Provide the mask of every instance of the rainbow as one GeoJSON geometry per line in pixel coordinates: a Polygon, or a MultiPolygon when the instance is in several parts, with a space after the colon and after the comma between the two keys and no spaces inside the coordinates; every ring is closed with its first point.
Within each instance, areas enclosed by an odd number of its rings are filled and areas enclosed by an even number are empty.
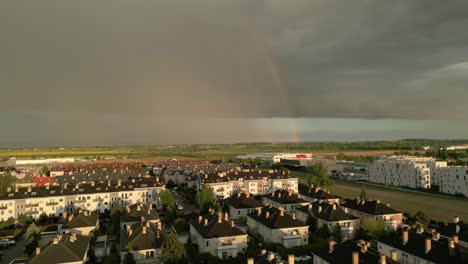
{"type": "MultiPolygon", "coordinates": [[[[292,107],[288,90],[285,82],[276,63],[275,64],[274,58],[270,49],[266,44],[265,39],[262,34],[256,34],[258,42],[260,46],[264,51],[266,56],[267,62],[273,75],[276,85],[278,88],[283,100],[283,104],[285,107],[290,117],[294,117],[294,111],[292,107]]],[[[296,122],[293,118],[290,118],[291,133],[293,137],[295,143],[300,143],[301,141],[300,134],[296,122]]]]}

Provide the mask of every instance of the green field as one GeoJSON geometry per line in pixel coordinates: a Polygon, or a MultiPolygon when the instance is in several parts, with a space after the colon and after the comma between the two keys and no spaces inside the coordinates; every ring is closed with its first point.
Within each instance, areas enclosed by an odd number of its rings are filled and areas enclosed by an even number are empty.
{"type": "Polygon", "coordinates": [[[136,147],[107,147],[52,149],[36,149],[32,148],[26,149],[0,149],[0,160],[4,160],[10,157],[25,158],[60,157],[106,157],[110,156],[117,157],[132,157],[136,158],[149,157],[187,157],[213,159],[229,159],[241,154],[268,152],[311,152],[315,153],[340,152],[362,152],[364,156],[367,154],[378,155],[380,151],[420,151],[422,147],[427,145],[438,146],[445,146],[457,144],[467,144],[468,140],[400,140],[396,141],[347,142],[316,142],[294,143],[262,143],[218,145],[184,145],[136,147]]]}
{"type": "MultiPolygon", "coordinates": [[[[402,190],[377,186],[372,186],[366,185],[367,194],[372,199],[379,200],[383,203],[389,203],[394,208],[404,212],[414,213],[418,211],[422,211],[428,215],[431,219],[442,221],[452,221],[454,216],[459,216],[463,219],[468,220],[468,199],[452,197],[443,195],[431,194],[408,190],[402,190]]],[[[361,184],[341,181],[337,181],[332,187],[328,188],[332,193],[345,197],[353,198],[358,196],[361,190],[361,184]]]]}

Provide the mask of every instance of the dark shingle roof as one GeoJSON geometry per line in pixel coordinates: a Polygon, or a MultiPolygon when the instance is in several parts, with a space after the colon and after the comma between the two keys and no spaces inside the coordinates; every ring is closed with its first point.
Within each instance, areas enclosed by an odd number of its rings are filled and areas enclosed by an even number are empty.
{"type": "Polygon", "coordinates": [[[87,251],[91,237],[82,236],[77,234],[66,233],[57,243],[53,242],[49,243],[47,247],[38,255],[34,256],[29,263],[32,264],[37,264],[50,263],[52,264],[57,263],[78,262],[82,262],[87,251]],[[76,236],[76,240],[70,239],[72,236],[76,236]]]}
{"type": "MultiPolygon", "coordinates": [[[[368,248],[365,252],[361,250],[361,246],[358,245],[359,242],[348,240],[334,246],[334,249],[330,254],[328,244],[325,244],[318,248],[313,248],[313,253],[328,262],[332,264],[352,264],[352,256],[353,252],[359,252],[359,264],[380,264],[380,254],[375,250],[368,248]]],[[[399,263],[386,256],[386,264],[394,264],[399,263]]]]}
{"type": "Polygon", "coordinates": [[[248,216],[267,227],[271,229],[289,228],[309,226],[298,219],[294,219],[292,216],[285,213],[281,214],[280,210],[273,207],[266,206],[261,209],[260,216],[257,211],[251,212],[248,216]],[[267,213],[269,214],[267,218],[267,213]]]}
{"type": "Polygon", "coordinates": [[[214,238],[225,237],[246,235],[244,232],[235,226],[233,227],[231,223],[224,219],[219,224],[218,219],[219,217],[223,217],[216,214],[207,214],[200,222],[199,219],[194,219],[190,221],[191,226],[204,238],[214,238]],[[207,225],[205,225],[205,219],[209,219],[207,225]]]}
{"type": "Polygon", "coordinates": [[[131,225],[132,233],[130,236],[128,230],[121,230],[121,251],[124,252],[129,251],[129,246],[131,247],[130,251],[137,250],[156,249],[161,247],[166,237],[166,232],[162,228],[158,230],[158,225],[153,223],[145,222],[139,222],[131,225]]]}
{"type": "Polygon", "coordinates": [[[63,223],[63,225],[60,229],[73,228],[78,228],[96,226],[99,219],[99,215],[98,213],[76,212],[71,219],[71,221],[69,217],[65,218],[61,218],[59,222],[63,223]]]}
{"type": "Polygon", "coordinates": [[[436,227],[437,231],[442,235],[448,237],[453,237],[454,235],[458,235],[459,239],[459,240],[463,241],[468,242],[468,224],[463,223],[463,221],[456,223],[451,222],[453,223],[440,222],[436,227]]]}
{"type": "Polygon", "coordinates": [[[302,199],[301,199],[297,193],[295,194],[283,189],[279,190],[277,190],[274,192],[264,195],[263,197],[273,201],[275,201],[282,204],[293,204],[306,203],[308,202],[302,199]]]}
{"type": "Polygon", "coordinates": [[[213,172],[206,173],[200,172],[200,179],[201,183],[213,183],[222,182],[237,181],[240,179],[247,180],[245,181],[252,180],[277,179],[284,179],[291,178],[290,172],[278,171],[267,171],[245,170],[240,170],[242,171],[232,169],[224,172],[217,172],[213,173],[213,172]]]}
{"type": "Polygon", "coordinates": [[[331,194],[327,191],[320,188],[317,188],[311,187],[308,192],[300,192],[300,195],[306,196],[311,198],[321,200],[336,199],[340,198],[338,196],[331,194]]]}
{"type": "Polygon", "coordinates": [[[353,200],[345,200],[345,203],[341,206],[351,209],[366,213],[372,215],[379,215],[396,214],[400,214],[402,213],[386,205],[381,203],[378,201],[362,201],[355,199],[353,200]]]}
{"type": "Polygon", "coordinates": [[[451,263],[455,264],[460,263],[467,263],[468,259],[468,255],[464,251],[463,247],[457,246],[452,249],[449,246],[449,240],[442,237],[437,240],[433,239],[433,235],[428,232],[419,233],[412,231],[408,231],[408,240],[406,244],[402,244],[402,230],[397,235],[385,237],[378,241],[399,249],[408,253],[429,261],[436,263],[451,263]],[[431,249],[427,254],[425,251],[425,244],[426,238],[431,238],[431,249]]]}
{"type": "Polygon", "coordinates": [[[225,203],[237,209],[250,208],[258,208],[264,206],[260,202],[255,199],[252,195],[243,193],[239,193],[233,195],[227,199],[225,203]]]}
{"type": "Polygon", "coordinates": [[[331,204],[323,204],[323,208],[320,212],[316,211],[314,214],[315,218],[321,219],[328,222],[341,221],[351,220],[355,220],[359,219],[359,218],[345,212],[345,210],[335,204],[329,205],[331,204]]]}
{"type": "Polygon", "coordinates": [[[141,221],[142,216],[146,220],[159,220],[159,216],[154,208],[150,208],[147,204],[143,204],[142,203],[138,204],[135,204],[128,207],[130,212],[126,212],[122,215],[121,222],[134,222],[141,221]]]}

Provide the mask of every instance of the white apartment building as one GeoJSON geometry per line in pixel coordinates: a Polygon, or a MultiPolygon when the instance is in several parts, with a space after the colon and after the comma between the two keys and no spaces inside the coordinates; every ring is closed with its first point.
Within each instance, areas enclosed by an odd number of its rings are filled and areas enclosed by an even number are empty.
{"type": "Polygon", "coordinates": [[[210,187],[213,189],[218,198],[226,198],[238,192],[248,192],[254,195],[262,195],[278,189],[284,189],[294,193],[298,193],[298,178],[291,177],[290,172],[270,170],[250,170],[232,170],[225,172],[220,172],[208,174],[200,173],[199,178],[199,184],[198,188],[201,189],[203,185],[210,187]]]}
{"type": "Polygon", "coordinates": [[[451,166],[443,168],[439,168],[437,172],[439,180],[439,191],[442,192],[452,194],[462,194],[466,197],[468,197],[468,167],[464,166],[451,166]]]}
{"type": "Polygon", "coordinates": [[[436,161],[431,158],[425,158],[401,156],[393,156],[391,157],[383,157],[370,165],[369,166],[369,182],[395,186],[407,187],[417,189],[429,189],[431,186],[431,170],[428,164],[436,161]]]}
{"type": "Polygon", "coordinates": [[[6,193],[0,196],[0,220],[3,221],[11,217],[16,218],[21,215],[26,215],[37,219],[41,214],[45,214],[49,216],[60,216],[65,212],[72,212],[79,208],[83,210],[104,212],[113,208],[114,204],[118,203],[122,206],[130,205],[141,202],[154,203],[158,200],[158,194],[164,187],[161,183],[151,178],[141,178],[124,181],[120,180],[113,182],[90,182],[72,185],[66,183],[62,185],[54,185],[39,187],[29,187],[25,188],[17,187],[14,189],[8,188],[6,193]]]}

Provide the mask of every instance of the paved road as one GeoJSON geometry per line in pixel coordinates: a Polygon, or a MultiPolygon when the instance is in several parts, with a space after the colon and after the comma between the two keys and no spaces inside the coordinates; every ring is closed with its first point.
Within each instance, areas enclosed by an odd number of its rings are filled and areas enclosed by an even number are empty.
{"type": "Polygon", "coordinates": [[[187,213],[195,211],[199,211],[199,209],[193,205],[185,202],[181,197],[179,193],[177,197],[174,197],[175,202],[183,206],[183,211],[182,209],[181,213],[187,213]]]}
{"type": "Polygon", "coordinates": [[[24,251],[24,249],[26,241],[23,239],[24,240],[17,241],[16,245],[7,249],[2,250],[3,256],[1,262],[0,260],[0,264],[6,264],[10,263],[13,259],[20,257],[24,251]]]}

